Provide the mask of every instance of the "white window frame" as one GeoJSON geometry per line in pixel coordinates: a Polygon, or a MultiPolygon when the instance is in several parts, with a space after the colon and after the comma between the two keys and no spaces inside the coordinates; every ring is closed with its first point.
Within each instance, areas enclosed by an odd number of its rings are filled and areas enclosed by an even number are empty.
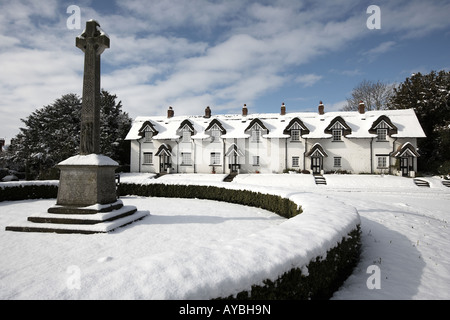
{"type": "Polygon", "coordinates": [[[333,161],[334,161],[333,163],[335,168],[341,168],[342,166],[342,157],[334,157],[333,161]]]}
{"type": "Polygon", "coordinates": [[[260,156],[253,156],[253,166],[260,166],[260,156]]]}
{"type": "Polygon", "coordinates": [[[377,156],[377,168],[380,169],[387,169],[388,167],[387,160],[387,156],[377,156]]]}
{"type": "Polygon", "coordinates": [[[217,125],[214,125],[211,129],[211,142],[220,142],[221,132],[217,125]]]}
{"type": "Polygon", "coordinates": [[[342,141],[342,129],[333,129],[332,132],[332,141],[338,142],[336,141],[342,141]]]}
{"type": "Polygon", "coordinates": [[[190,152],[181,152],[181,165],[184,166],[190,166],[192,165],[192,161],[191,154],[190,152]]]}
{"type": "Polygon", "coordinates": [[[291,141],[294,142],[299,142],[300,140],[300,136],[301,130],[299,129],[292,129],[291,132],[291,141]]]}
{"type": "Polygon", "coordinates": [[[221,153],[219,152],[211,152],[210,155],[210,165],[220,165],[221,163],[221,153]]]}
{"type": "Polygon", "coordinates": [[[182,142],[191,142],[191,137],[192,133],[189,129],[185,128],[184,128],[182,132],[182,142]]]}
{"type": "Polygon", "coordinates": [[[144,152],[143,155],[143,164],[149,165],[153,165],[153,153],[151,152],[144,152]]]}
{"type": "Polygon", "coordinates": [[[150,142],[152,141],[153,133],[151,130],[148,130],[144,131],[144,141],[145,143],[150,142]]]}
{"type": "Polygon", "coordinates": [[[382,142],[387,141],[388,131],[388,129],[384,128],[378,128],[377,131],[377,141],[381,141],[382,142]]]}
{"type": "Polygon", "coordinates": [[[300,163],[300,157],[298,156],[293,156],[292,159],[292,167],[299,167],[300,163]]]}

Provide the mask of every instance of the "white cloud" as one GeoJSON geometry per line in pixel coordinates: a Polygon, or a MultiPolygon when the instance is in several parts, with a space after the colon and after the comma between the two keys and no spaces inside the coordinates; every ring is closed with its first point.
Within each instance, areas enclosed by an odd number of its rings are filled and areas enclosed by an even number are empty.
{"type": "Polygon", "coordinates": [[[313,86],[316,82],[320,81],[323,77],[319,75],[313,74],[304,74],[306,75],[301,75],[297,77],[296,77],[294,81],[303,85],[303,87],[309,87],[313,86]]]}
{"type": "MultiPolygon", "coordinates": [[[[262,96],[280,88],[292,80],[308,88],[324,77],[314,70],[300,76],[295,68],[345,48],[349,43],[367,36],[365,8],[350,1],[314,2],[279,0],[269,2],[232,0],[222,1],[190,0],[153,1],[141,0],[117,1],[118,11],[98,11],[87,0],[80,2],[83,22],[94,17],[111,37],[111,47],[102,56],[102,87],[117,95],[123,102],[124,110],[135,116],[146,114],[165,114],[167,107],[172,104],[178,114],[201,113],[207,104],[214,110],[227,110],[241,107],[243,103],[251,104],[262,96]]],[[[65,93],[80,93],[82,86],[83,54],[75,45],[75,38],[82,30],[66,30],[67,5],[55,0],[35,1],[28,0],[14,1],[1,1],[0,20],[6,27],[0,31],[0,84],[0,110],[8,110],[0,120],[2,130],[13,123],[20,125],[19,119],[28,116],[35,108],[51,103],[65,93]]],[[[447,27],[449,23],[445,14],[450,5],[444,1],[430,3],[401,1],[403,3],[381,2],[382,28],[380,33],[398,32],[407,37],[417,32],[422,34],[447,27]]],[[[366,52],[366,56],[375,56],[394,49],[398,40],[383,39],[381,44],[369,50],[363,48],[358,52],[366,52]]],[[[362,75],[364,71],[352,66],[341,66],[348,75],[362,75]]],[[[0,135],[12,136],[9,130],[6,134],[0,131],[0,135]]]]}

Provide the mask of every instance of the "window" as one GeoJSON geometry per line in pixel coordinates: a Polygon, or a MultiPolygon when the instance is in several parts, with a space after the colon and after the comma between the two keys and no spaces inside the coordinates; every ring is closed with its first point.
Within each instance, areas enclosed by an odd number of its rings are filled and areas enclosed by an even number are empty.
{"type": "Polygon", "coordinates": [[[183,153],[182,151],[181,156],[182,160],[181,165],[189,166],[192,165],[191,154],[192,153],[183,153]]]}
{"type": "Polygon", "coordinates": [[[187,129],[183,129],[182,136],[182,142],[190,142],[191,140],[191,131],[187,129]]]}
{"type": "Polygon", "coordinates": [[[253,156],[253,166],[259,166],[260,164],[260,157],[258,156],[253,156]]]}
{"type": "Polygon", "coordinates": [[[387,129],[381,128],[383,129],[377,129],[377,141],[387,141],[387,129]]]}
{"type": "Polygon", "coordinates": [[[339,130],[334,129],[336,130],[332,130],[332,141],[342,141],[342,130],[338,129],[339,130]]]}
{"type": "Polygon", "coordinates": [[[376,167],[381,168],[387,168],[387,157],[385,156],[380,156],[377,158],[378,166],[376,167]]]}
{"type": "Polygon", "coordinates": [[[341,157],[334,157],[334,167],[339,167],[340,169],[341,165],[341,157]]]}
{"type": "Polygon", "coordinates": [[[295,167],[299,167],[299,158],[298,156],[294,156],[293,158],[292,156],[292,166],[295,167]]]}
{"type": "Polygon", "coordinates": [[[295,130],[291,130],[291,141],[300,141],[300,130],[296,129],[295,130]]]}
{"type": "Polygon", "coordinates": [[[145,131],[144,136],[144,142],[150,142],[152,141],[152,137],[153,135],[152,131],[145,131]]]}
{"type": "Polygon", "coordinates": [[[213,165],[220,165],[220,153],[214,152],[209,155],[211,155],[210,160],[210,164],[213,165]]]}
{"type": "Polygon", "coordinates": [[[211,138],[212,138],[211,142],[217,142],[221,141],[219,139],[221,135],[221,133],[218,127],[215,125],[211,130],[211,138]]]}
{"type": "Polygon", "coordinates": [[[143,164],[153,164],[153,153],[144,153],[144,159],[143,164]]]}
{"type": "Polygon", "coordinates": [[[258,144],[261,140],[261,131],[259,127],[259,126],[255,125],[252,131],[252,142],[257,142],[258,144]]]}

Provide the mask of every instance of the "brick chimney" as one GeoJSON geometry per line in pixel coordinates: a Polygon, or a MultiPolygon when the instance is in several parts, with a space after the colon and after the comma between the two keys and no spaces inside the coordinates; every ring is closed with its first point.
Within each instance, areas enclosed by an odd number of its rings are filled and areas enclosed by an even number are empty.
{"type": "Polygon", "coordinates": [[[210,118],[211,116],[211,110],[209,106],[208,105],[205,109],[205,113],[204,118],[210,118]]]}
{"type": "Polygon", "coordinates": [[[248,110],[246,105],[245,103],[242,109],[242,116],[246,117],[248,114],[248,110]]]}
{"type": "Polygon", "coordinates": [[[325,113],[324,110],[324,106],[321,100],[318,107],[318,111],[320,115],[323,115],[325,113]]]}
{"type": "Polygon", "coordinates": [[[281,109],[280,114],[284,116],[286,113],[286,108],[284,102],[283,102],[281,106],[281,109]]]}
{"type": "Polygon", "coordinates": [[[365,105],[363,101],[361,100],[359,103],[358,107],[358,111],[360,114],[364,114],[365,112],[365,105]]]}
{"type": "Polygon", "coordinates": [[[172,118],[174,115],[174,111],[170,105],[167,111],[167,118],[172,118]]]}

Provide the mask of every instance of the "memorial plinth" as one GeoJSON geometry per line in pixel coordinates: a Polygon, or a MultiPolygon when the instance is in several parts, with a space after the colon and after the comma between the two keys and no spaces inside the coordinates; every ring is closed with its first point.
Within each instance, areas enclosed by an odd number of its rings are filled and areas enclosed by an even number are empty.
{"type": "Polygon", "coordinates": [[[60,182],[58,192],[57,205],[70,207],[75,206],[80,207],[89,206],[97,204],[106,204],[115,202],[117,200],[116,191],[115,171],[118,167],[118,163],[103,155],[92,154],[84,156],[74,156],[58,164],[60,171],[60,182]]]}

